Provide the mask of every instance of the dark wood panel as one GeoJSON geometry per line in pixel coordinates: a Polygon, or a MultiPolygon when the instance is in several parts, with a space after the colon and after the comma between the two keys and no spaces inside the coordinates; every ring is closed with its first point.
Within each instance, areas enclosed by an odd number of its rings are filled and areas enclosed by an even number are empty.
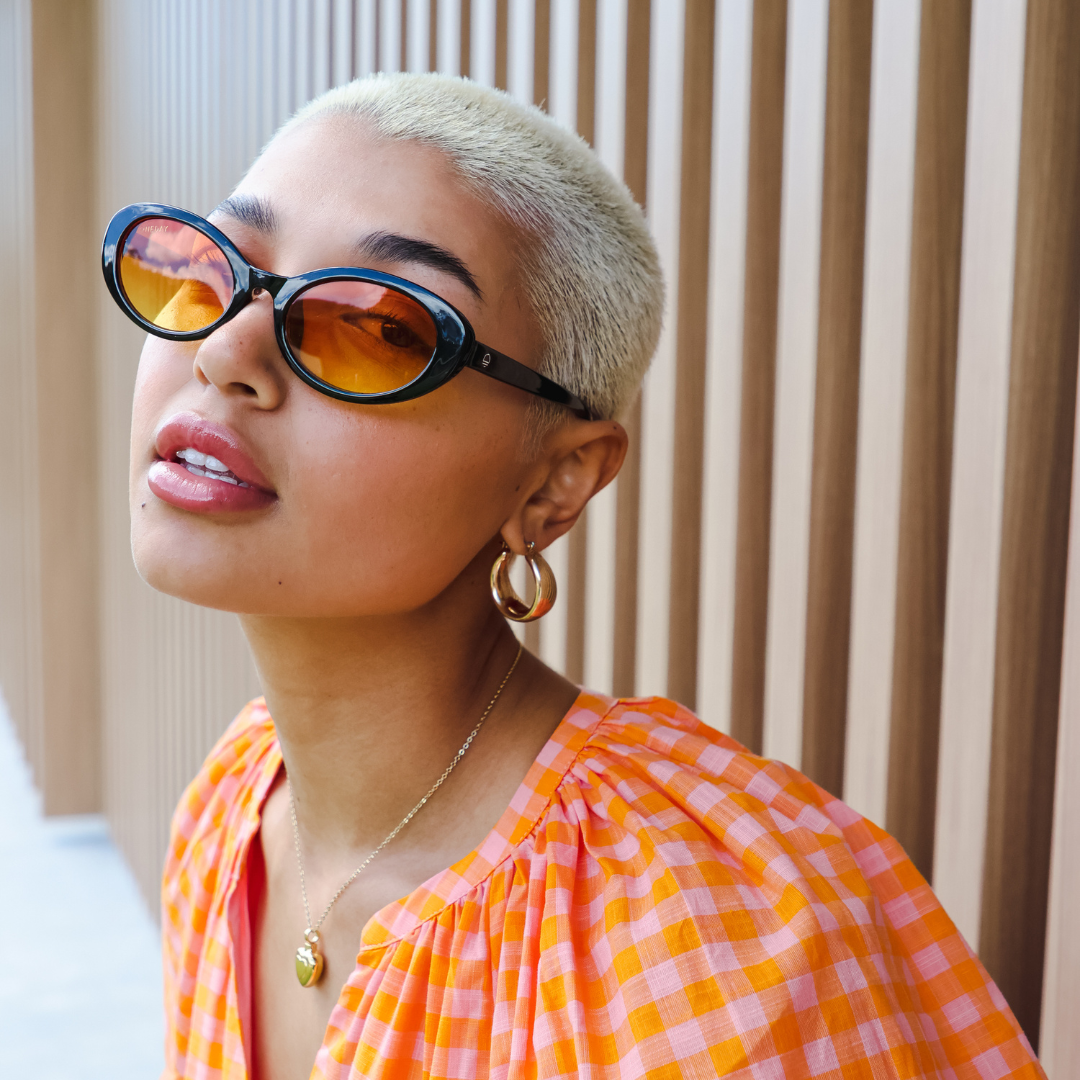
{"type": "Polygon", "coordinates": [[[668,696],[696,708],[699,607],[707,315],[715,9],[711,0],[688,0],[685,11],[680,188],[679,258],[676,342],[675,418],[669,632],[668,696]]]}
{"type": "Polygon", "coordinates": [[[747,214],[742,381],[732,687],[732,736],[757,753],[762,749],[772,476],[772,460],[779,267],[787,17],[787,0],[756,0],[753,9],[751,87],[748,151],[747,214]]]}
{"type": "Polygon", "coordinates": [[[471,0],[461,0],[460,19],[460,46],[459,69],[462,76],[468,77],[471,73],[471,0]]]}
{"type": "Polygon", "coordinates": [[[578,0],[577,116],[576,121],[577,132],[592,145],[594,141],[595,123],[597,35],[597,0],[578,0]]]}
{"type": "Polygon", "coordinates": [[[921,15],[906,370],[886,828],[898,839],[921,872],[929,879],[933,860],[944,633],[963,212],[971,0],[923,0],[921,15]]]}
{"type": "Polygon", "coordinates": [[[1080,30],[1080,6],[1072,0],[1030,0],[1027,16],[1012,339],[995,667],[992,751],[980,954],[1034,1045],[1039,1033],[1059,693],[1080,304],[1080,30]]]}
{"type": "Polygon", "coordinates": [[[508,0],[496,0],[495,11],[495,69],[494,78],[496,87],[503,90],[508,88],[507,64],[508,50],[508,0]]]}
{"type": "Polygon", "coordinates": [[[533,102],[545,110],[548,104],[550,75],[550,55],[551,35],[550,0],[535,0],[534,17],[534,79],[533,102]]]}
{"type": "Polygon", "coordinates": [[[865,0],[831,0],[829,11],[826,107],[823,172],[819,301],[807,593],[802,770],[831,793],[842,793],[846,722],[861,337],[873,4],[865,0]]]}

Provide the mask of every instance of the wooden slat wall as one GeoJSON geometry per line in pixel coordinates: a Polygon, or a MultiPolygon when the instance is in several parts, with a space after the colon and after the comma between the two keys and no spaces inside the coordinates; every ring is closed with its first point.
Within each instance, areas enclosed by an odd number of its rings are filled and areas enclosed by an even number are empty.
{"type": "Polygon", "coordinates": [[[280,121],[322,89],[379,69],[461,73],[539,105],[589,140],[645,207],[669,282],[664,336],[639,400],[625,418],[633,446],[622,474],[548,556],[561,584],[557,609],[521,636],[550,663],[603,692],[673,695],[751,747],[794,763],[899,837],[989,966],[1057,1080],[1079,1076],[1080,942],[1074,915],[1080,884],[1077,534],[1070,536],[1080,299],[1080,18],[1069,0],[479,0],[76,0],[88,28],[81,52],[27,0],[0,5],[0,140],[0,275],[2,313],[0,424],[0,681],[40,781],[62,774],[49,732],[68,730],[87,741],[85,776],[63,765],[93,801],[98,780],[115,833],[152,901],[172,805],[214,738],[258,685],[234,619],[155,595],[134,574],[127,549],[126,463],[130,397],[140,341],[94,279],[97,358],[67,356],[30,317],[51,273],[42,206],[61,182],[43,167],[49,139],[33,135],[49,104],[34,78],[68,51],[97,76],[87,167],[94,204],[68,217],[81,251],[120,204],[154,198],[206,212],[227,192],[280,121]],[[53,389],[66,371],[87,378],[94,423],[83,433],[98,527],[76,524],[78,557],[47,540],[65,520],[46,486],[38,434],[63,408],[53,389]],[[51,601],[44,581],[65,566],[99,628],[68,672],[68,703],[48,712],[51,601]],[[71,687],[85,686],[86,716],[72,716],[71,687]]]}

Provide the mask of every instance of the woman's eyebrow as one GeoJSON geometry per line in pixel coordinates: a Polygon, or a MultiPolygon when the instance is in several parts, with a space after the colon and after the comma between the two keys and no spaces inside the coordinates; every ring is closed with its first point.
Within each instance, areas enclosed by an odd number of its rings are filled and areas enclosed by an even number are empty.
{"type": "Polygon", "coordinates": [[[462,282],[478,299],[483,300],[482,292],[470,270],[460,258],[443,248],[428,241],[387,232],[375,232],[361,239],[357,246],[357,252],[361,260],[375,260],[397,263],[410,263],[423,265],[450,275],[462,282]]]}
{"type": "Polygon", "coordinates": [[[272,233],[276,227],[276,221],[273,209],[268,202],[256,196],[241,194],[229,196],[218,205],[212,213],[217,214],[224,214],[263,233],[272,233]]]}

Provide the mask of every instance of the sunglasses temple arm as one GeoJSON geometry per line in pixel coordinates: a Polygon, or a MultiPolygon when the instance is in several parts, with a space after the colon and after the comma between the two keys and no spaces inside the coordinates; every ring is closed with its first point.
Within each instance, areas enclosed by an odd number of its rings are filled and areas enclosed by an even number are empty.
{"type": "Polygon", "coordinates": [[[580,418],[588,420],[594,419],[593,414],[579,398],[536,371],[485,345],[477,343],[467,366],[495,379],[550,401],[566,406],[580,418]]]}

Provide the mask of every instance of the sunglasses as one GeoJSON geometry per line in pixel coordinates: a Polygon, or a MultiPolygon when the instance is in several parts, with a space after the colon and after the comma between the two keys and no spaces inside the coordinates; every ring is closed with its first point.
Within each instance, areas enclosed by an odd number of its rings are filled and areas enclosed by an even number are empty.
{"type": "Polygon", "coordinates": [[[194,214],[166,205],[143,203],[125,207],[112,218],[104,237],[102,263],[106,284],[120,308],[145,331],[171,341],[201,340],[236,316],[261,289],[273,297],[276,338],[282,354],[295,373],[314,389],[340,400],[365,403],[394,403],[429,394],[467,367],[549,401],[564,405],[582,419],[594,418],[587,406],[576,396],[534,370],[477,341],[469,320],[446,301],[410,281],[372,270],[343,267],[320,269],[286,279],[252,266],[220,230],[194,214]]]}

